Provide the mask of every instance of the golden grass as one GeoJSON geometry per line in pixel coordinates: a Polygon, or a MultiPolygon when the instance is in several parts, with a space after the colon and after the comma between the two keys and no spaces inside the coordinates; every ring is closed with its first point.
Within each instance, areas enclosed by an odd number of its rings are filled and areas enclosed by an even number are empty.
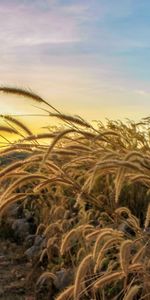
{"type": "Polygon", "coordinates": [[[120,280],[125,276],[124,273],[125,272],[120,271],[122,272],[116,272],[109,274],[109,273],[105,275],[104,275],[99,279],[95,282],[94,287],[95,289],[99,289],[103,287],[104,285],[108,284],[113,281],[120,280]]]}
{"type": "Polygon", "coordinates": [[[57,295],[56,300],[66,300],[71,299],[73,294],[74,288],[74,286],[71,286],[69,287],[65,290],[58,296],[57,295]]]}
{"type": "Polygon", "coordinates": [[[134,285],[134,287],[133,285],[125,295],[123,299],[124,300],[133,300],[135,295],[136,295],[141,287],[140,285],[134,285]]]}
{"type": "Polygon", "coordinates": [[[3,133],[17,134],[18,134],[17,130],[13,128],[1,125],[0,127],[0,131],[5,132],[3,133]]]}
{"type": "Polygon", "coordinates": [[[56,117],[63,122],[65,126],[42,133],[32,134],[31,130],[20,121],[10,116],[1,116],[8,126],[0,126],[0,131],[17,135],[21,138],[1,149],[0,156],[1,165],[0,170],[0,213],[2,219],[6,217],[11,204],[18,203],[25,209],[35,213],[38,221],[36,232],[36,236],[41,235],[45,240],[45,245],[37,256],[41,265],[46,255],[48,258],[48,265],[37,281],[37,285],[44,284],[45,280],[56,281],[57,271],[71,269],[73,276],[68,285],[60,291],[55,291],[55,300],[62,300],[68,299],[74,300],[122,299],[126,300],[135,299],[149,299],[150,257],[149,252],[150,202],[150,145],[149,136],[150,118],[144,119],[138,123],[128,120],[127,123],[107,120],[106,126],[99,121],[96,128],[80,117],[67,115],[61,113],[38,95],[26,90],[8,87],[1,87],[0,91],[24,97],[48,106],[56,112],[54,113],[44,109],[51,117],[56,117]],[[18,157],[20,153],[28,156],[23,159],[18,157]],[[14,154],[13,160],[9,161],[14,154]]]}
{"type": "Polygon", "coordinates": [[[80,298],[80,294],[82,290],[82,284],[83,286],[82,281],[83,281],[85,276],[90,269],[93,261],[92,256],[92,254],[88,254],[88,255],[84,257],[84,258],[80,264],[77,271],[75,279],[74,288],[74,300],[79,300],[80,298]]]}
{"type": "Polygon", "coordinates": [[[32,135],[32,133],[30,129],[22,122],[16,119],[11,116],[7,115],[0,115],[0,116],[3,120],[11,123],[15,126],[19,127],[20,130],[21,128],[24,132],[25,133],[28,135],[32,135]]]}
{"type": "Polygon", "coordinates": [[[128,270],[128,268],[130,257],[130,248],[132,244],[132,240],[126,240],[122,242],[120,248],[120,263],[122,271],[126,274],[128,270]]]}

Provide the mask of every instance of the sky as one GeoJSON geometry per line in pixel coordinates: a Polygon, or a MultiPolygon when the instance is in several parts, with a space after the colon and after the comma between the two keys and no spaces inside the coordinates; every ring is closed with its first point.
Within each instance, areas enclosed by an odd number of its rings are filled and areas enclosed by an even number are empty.
{"type": "MultiPolygon", "coordinates": [[[[133,120],[138,120],[149,115],[150,101],[150,0],[39,0],[0,0],[0,85],[9,85],[18,87],[29,88],[40,95],[46,100],[62,112],[68,114],[79,115],[88,120],[123,119],[129,118],[133,120]]],[[[23,99],[0,94],[0,107],[1,113],[12,114],[27,114],[41,112],[33,106],[33,102],[23,99]]],[[[44,119],[35,120],[28,118],[36,126],[42,126],[44,119]]]]}

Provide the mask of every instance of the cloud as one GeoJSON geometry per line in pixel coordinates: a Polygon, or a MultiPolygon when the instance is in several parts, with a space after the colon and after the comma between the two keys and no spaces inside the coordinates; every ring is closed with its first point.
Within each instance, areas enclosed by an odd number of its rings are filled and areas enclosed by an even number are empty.
{"type": "Polygon", "coordinates": [[[86,105],[86,100],[88,105],[92,110],[92,105],[96,104],[97,109],[110,104],[117,109],[117,106],[130,107],[131,103],[136,103],[137,98],[140,104],[142,98],[146,100],[148,86],[147,79],[143,79],[144,75],[148,78],[149,66],[148,53],[145,59],[145,49],[150,47],[150,41],[147,37],[149,32],[149,21],[141,20],[139,6],[139,0],[137,7],[132,0],[123,1],[117,0],[105,1],[107,0],[47,0],[43,1],[39,0],[6,0],[4,1],[0,0],[0,50],[1,62],[0,69],[5,81],[14,82],[18,84],[33,86],[48,95],[52,95],[57,103],[62,100],[65,108],[78,106],[78,110],[86,105]]]}
{"type": "Polygon", "coordinates": [[[117,19],[128,17],[132,14],[132,6],[130,0],[120,4],[119,0],[112,0],[109,4],[104,1],[88,0],[84,1],[80,0],[73,1],[49,0],[42,1],[38,0],[31,1],[27,0],[21,1],[17,0],[13,1],[7,0],[0,5],[0,55],[7,57],[9,61],[12,52],[12,61],[16,53],[16,62],[18,56],[22,57],[22,47],[27,54],[30,50],[30,57],[34,56],[36,52],[44,57],[45,53],[53,56],[54,52],[57,55],[68,56],[68,52],[71,55],[77,55],[82,54],[87,55],[98,54],[102,57],[109,55],[113,56],[117,53],[130,50],[143,48],[149,45],[149,41],[144,41],[137,37],[134,39],[129,36],[122,36],[119,31],[119,26],[115,23],[117,19]]]}
{"type": "Polygon", "coordinates": [[[23,46],[28,46],[44,44],[58,44],[75,42],[80,40],[80,35],[78,29],[78,25],[74,19],[62,13],[59,7],[58,11],[55,6],[55,5],[47,10],[40,10],[36,2],[35,6],[31,5],[25,1],[21,5],[14,2],[14,6],[10,2],[5,5],[3,4],[0,10],[0,50],[4,48],[7,53],[8,48],[10,49],[14,47],[23,46]]]}
{"type": "Polygon", "coordinates": [[[146,96],[150,97],[150,92],[143,90],[137,90],[133,91],[133,92],[138,95],[148,97],[146,96]]]}

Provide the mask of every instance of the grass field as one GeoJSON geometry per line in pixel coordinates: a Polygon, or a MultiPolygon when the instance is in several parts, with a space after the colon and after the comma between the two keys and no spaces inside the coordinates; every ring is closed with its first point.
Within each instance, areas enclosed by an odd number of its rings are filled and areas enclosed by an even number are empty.
{"type": "Polygon", "coordinates": [[[95,300],[122,299],[127,300],[150,299],[150,178],[150,117],[144,118],[138,123],[129,120],[125,122],[108,120],[104,126],[100,121],[96,123],[95,127],[78,116],[64,115],[39,96],[26,90],[4,87],[0,91],[5,93],[16,94],[19,98],[26,97],[27,101],[34,101],[43,109],[45,114],[49,114],[50,122],[52,117],[62,122],[62,127],[45,128],[41,134],[33,134],[32,130],[16,118],[9,116],[1,116],[7,125],[0,127],[1,134],[7,145],[3,145],[0,154],[0,199],[1,235],[4,240],[14,236],[15,242],[23,246],[25,255],[32,265],[32,270],[27,279],[33,282],[35,299],[78,300],[95,300]],[[20,232],[16,234],[12,212],[12,207],[19,207],[19,218],[30,225],[30,229],[24,236],[24,226],[22,237],[20,232]],[[5,141],[8,133],[13,136],[13,142],[5,141]],[[33,240],[31,244],[26,243],[29,238],[33,240]]]}

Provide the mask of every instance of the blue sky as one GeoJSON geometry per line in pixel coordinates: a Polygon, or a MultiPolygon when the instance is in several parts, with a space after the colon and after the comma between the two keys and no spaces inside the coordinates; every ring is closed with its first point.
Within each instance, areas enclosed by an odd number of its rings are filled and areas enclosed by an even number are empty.
{"type": "MultiPolygon", "coordinates": [[[[122,119],[128,117],[136,120],[149,114],[150,100],[150,1],[146,0],[71,0],[31,0],[22,1],[18,0],[0,0],[0,55],[1,59],[0,68],[0,83],[32,88],[36,92],[43,96],[51,103],[65,113],[79,114],[89,120],[110,118],[122,119]]],[[[32,106],[27,102],[8,97],[1,96],[0,101],[1,111],[5,113],[20,113],[33,111],[32,106]]]]}

